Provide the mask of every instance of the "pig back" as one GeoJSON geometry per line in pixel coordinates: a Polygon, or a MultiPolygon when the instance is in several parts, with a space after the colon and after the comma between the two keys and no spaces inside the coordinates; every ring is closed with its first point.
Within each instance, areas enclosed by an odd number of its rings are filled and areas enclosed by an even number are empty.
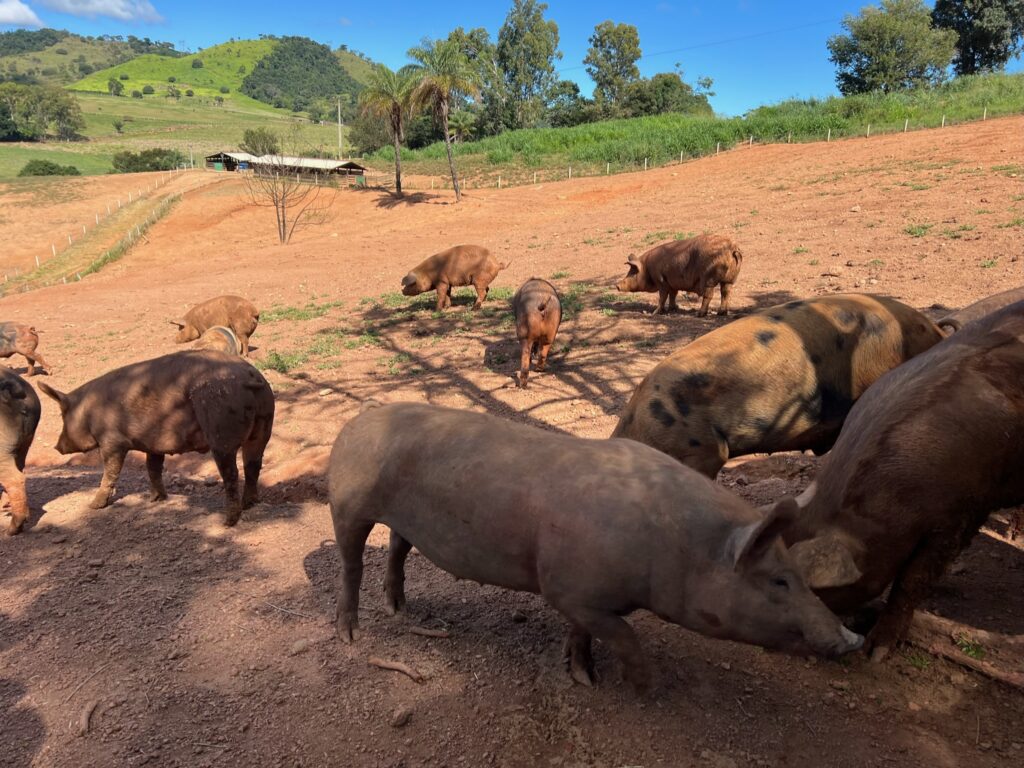
{"type": "Polygon", "coordinates": [[[237,333],[247,337],[253,333],[258,323],[259,311],[253,303],[243,297],[231,295],[226,295],[213,298],[195,306],[186,313],[184,320],[201,334],[212,327],[219,326],[229,327],[237,333]]]}
{"type": "MultiPolygon", "coordinates": [[[[403,536],[433,562],[458,577],[525,591],[539,592],[539,581],[552,569],[589,575],[598,583],[614,562],[616,582],[645,589],[651,565],[693,551],[695,563],[720,548],[735,524],[757,520],[757,513],[708,481],[659,452],[630,441],[585,440],[506,421],[487,415],[416,404],[397,404],[368,409],[343,427],[333,448],[329,468],[329,494],[336,527],[359,521],[384,523],[403,536]]],[[[646,601],[642,592],[627,598],[646,601]]]]}
{"type": "Polygon", "coordinates": [[[25,324],[13,322],[0,322],[0,357],[9,357],[14,354],[32,354],[38,345],[39,337],[34,327],[25,324]]]}
{"type": "Polygon", "coordinates": [[[937,323],[941,326],[948,325],[953,326],[957,325],[962,326],[982,318],[1005,307],[1020,301],[1024,300],[1024,285],[986,297],[944,318],[937,323]]]}
{"type": "Polygon", "coordinates": [[[32,386],[16,373],[0,365],[0,451],[14,455],[19,469],[23,469],[25,455],[33,439],[41,414],[41,406],[39,398],[32,386]]]}

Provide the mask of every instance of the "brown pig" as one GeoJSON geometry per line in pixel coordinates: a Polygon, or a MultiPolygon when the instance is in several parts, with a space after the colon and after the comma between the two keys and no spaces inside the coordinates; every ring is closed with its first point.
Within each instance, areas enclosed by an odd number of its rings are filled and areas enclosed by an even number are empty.
{"type": "Polygon", "coordinates": [[[14,372],[0,367],[0,485],[8,495],[11,507],[11,522],[6,531],[9,536],[20,532],[29,513],[24,472],[26,457],[34,437],[41,413],[40,401],[32,387],[14,372]]]}
{"type": "Polygon", "coordinates": [[[571,676],[585,685],[592,682],[591,637],[598,637],[623,662],[627,679],[644,688],[650,675],[635,633],[623,615],[644,608],[664,619],[712,637],[737,640],[792,652],[837,656],[860,647],[863,638],[846,630],[802,582],[776,532],[798,509],[790,498],[765,515],[725,489],[653,449],[631,441],[582,439],[512,422],[489,415],[415,403],[370,404],[341,430],[332,450],[328,472],[329,498],[342,570],[339,585],[337,631],[342,641],[354,640],[365,542],[374,524],[383,523],[392,530],[384,583],[385,609],[392,614],[404,606],[404,561],[413,546],[436,565],[459,578],[540,594],[571,623],[567,649],[571,676]]]}
{"type": "Polygon", "coordinates": [[[28,362],[27,376],[33,376],[35,372],[35,365],[37,360],[46,373],[52,373],[52,370],[36,350],[39,342],[39,335],[35,328],[29,325],[15,322],[0,322],[0,358],[9,358],[16,353],[25,357],[28,362]]]}
{"type": "Polygon", "coordinates": [[[801,498],[802,513],[782,532],[810,586],[836,611],[848,612],[878,597],[891,585],[886,605],[868,638],[874,660],[883,659],[905,635],[916,607],[959,552],[966,547],[991,512],[1024,503],[1024,307],[1024,300],[973,322],[930,350],[881,377],[853,407],[836,443],[822,465],[814,483],[801,498]]]}
{"type": "Polygon", "coordinates": [[[247,357],[249,353],[249,337],[255,332],[259,319],[259,311],[253,303],[242,297],[230,295],[223,295],[206,301],[195,306],[187,312],[181,322],[171,321],[180,328],[175,338],[176,343],[186,343],[200,338],[207,330],[216,326],[224,326],[230,328],[236,336],[241,346],[241,354],[247,357]]]}
{"type": "Polygon", "coordinates": [[[402,279],[402,293],[407,296],[415,296],[431,290],[437,290],[437,302],[436,309],[440,311],[451,305],[451,288],[470,285],[476,289],[477,297],[473,310],[480,308],[489,290],[489,286],[500,270],[506,269],[510,263],[499,263],[485,247],[474,245],[459,245],[431,256],[419,264],[402,279]]]}
{"type": "Polygon", "coordinates": [[[850,294],[789,302],[737,320],[700,337],[663,360],[640,383],[623,412],[612,436],[630,438],[657,448],[713,478],[730,457],[747,454],[810,449],[819,455],[830,449],[852,405],[878,377],[940,341],[944,337],[934,323],[914,309],[888,297],[850,294]]]}
{"type": "Polygon", "coordinates": [[[223,480],[227,498],[226,525],[235,525],[242,511],[258,500],[258,482],[264,451],[272,431],[275,403],[270,385],[254,367],[234,356],[211,350],[189,350],[118,368],[65,394],[41,383],[41,390],[59,403],[64,426],[56,447],[62,455],[99,449],[105,467],[101,485],[90,506],[95,509],[106,507],[114,496],[116,483],[129,449],[144,452],[154,502],[167,498],[162,478],[164,455],[191,452],[211,452],[223,480]],[[236,457],[241,447],[245,474],[244,494],[239,502],[236,457]]]}
{"type": "Polygon", "coordinates": [[[537,371],[544,371],[549,351],[559,327],[561,318],[561,308],[560,299],[554,286],[546,280],[538,278],[532,278],[524,283],[513,297],[512,302],[516,325],[517,337],[521,345],[521,364],[519,380],[519,386],[526,389],[532,355],[536,352],[538,356],[537,371]]]}
{"type": "Polygon", "coordinates": [[[937,321],[937,325],[941,328],[947,328],[952,331],[958,330],[968,323],[975,321],[1009,305],[1024,300],[1024,286],[994,294],[982,299],[937,321]]]}
{"type": "Polygon", "coordinates": [[[719,287],[721,299],[718,315],[727,315],[730,292],[741,268],[743,256],[737,245],[727,236],[706,234],[683,240],[673,241],[656,246],[637,257],[631,256],[627,259],[628,274],[616,284],[620,292],[659,292],[659,299],[655,315],[678,309],[677,296],[679,291],[696,293],[703,299],[697,316],[707,316],[715,286],[719,287]]]}
{"type": "Polygon", "coordinates": [[[241,354],[241,347],[237,336],[230,328],[223,326],[215,326],[206,330],[200,337],[192,349],[208,349],[220,351],[230,355],[237,356],[241,354]]]}

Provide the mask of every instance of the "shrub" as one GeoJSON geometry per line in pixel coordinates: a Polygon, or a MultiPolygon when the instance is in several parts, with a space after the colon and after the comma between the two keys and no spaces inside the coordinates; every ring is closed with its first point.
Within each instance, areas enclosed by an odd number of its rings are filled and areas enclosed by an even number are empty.
{"type": "Polygon", "coordinates": [[[155,90],[152,85],[147,84],[142,88],[142,93],[148,95],[155,93],[155,90]]]}
{"type": "Polygon", "coordinates": [[[68,55],[68,50],[64,48],[58,48],[54,50],[56,54],[64,56],[68,55]]]}
{"type": "Polygon", "coordinates": [[[80,171],[74,166],[62,166],[52,161],[35,159],[28,161],[18,174],[19,177],[46,176],[62,175],[67,176],[80,175],[80,171]]]}
{"type": "Polygon", "coordinates": [[[203,61],[197,58],[192,60],[191,65],[192,68],[195,69],[203,68],[203,61]]]}
{"type": "Polygon", "coordinates": [[[136,89],[137,90],[133,90],[131,94],[132,98],[142,99],[144,94],[140,91],[136,89]]]}
{"type": "Polygon", "coordinates": [[[177,150],[161,148],[151,148],[136,153],[128,151],[116,153],[113,158],[113,168],[115,173],[142,172],[146,171],[169,170],[175,168],[185,160],[184,155],[177,150]]]}
{"type": "Polygon", "coordinates": [[[121,73],[119,76],[120,81],[121,80],[127,80],[129,79],[129,75],[125,73],[121,73]]]}
{"type": "Polygon", "coordinates": [[[230,91],[229,87],[225,86],[221,86],[219,90],[221,94],[226,94],[230,93],[230,91]]]}
{"type": "Polygon", "coordinates": [[[174,76],[169,76],[168,78],[168,82],[171,83],[175,83],[177,80],[178,79],[174,76]]]}
{"type": "Polygon", "coordinates": [[[189,89],[185,90],[185,95],[188,97],[192,97],[195,95],[194,94],[193,90],[189,89]]]}

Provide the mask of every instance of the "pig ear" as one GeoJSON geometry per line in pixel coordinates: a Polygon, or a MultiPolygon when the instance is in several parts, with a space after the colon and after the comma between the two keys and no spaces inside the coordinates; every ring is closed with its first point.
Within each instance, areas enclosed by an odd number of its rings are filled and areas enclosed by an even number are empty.
{"type": "Polygon", "coordinates": [[[819,589],[845,586],[859,581],[863,574],[857,566],[850,550],[838,535],[826,534],[818,537],[794,543],[789,550],[791,555],[808,585],[812,589],[819,589]]]}
{"type": "Polygon", "coordinates": [[[638,263],[635,254],[630,254],[627,258],[626,263],[627,265],[638,266],[638,263]]]}
{"type": "Polygon", "coordinates": [[[761,521],[744,527],[736,531],[730,538],[735,570],[741,570],[752,563],[757,562],[799,515],[800,509],[795,499],[788,496],[776,504],[761,521]]]}
{"type": "Polygon", "coordinates": [[[175,321],[171,320],[173,321],[167,321],[171,324],[176,326],[180,329],[178,330],[182,330],[185,328],[185,324],[181,322],[175,321]]]}
{"type": "Polygon", "coordinates": [[[66,412],[68,405],[68,395],[53,388],[45,382],[40,381],[38,385],[41,391],[56,401],[59,405],[62,413],[66,412]]]}

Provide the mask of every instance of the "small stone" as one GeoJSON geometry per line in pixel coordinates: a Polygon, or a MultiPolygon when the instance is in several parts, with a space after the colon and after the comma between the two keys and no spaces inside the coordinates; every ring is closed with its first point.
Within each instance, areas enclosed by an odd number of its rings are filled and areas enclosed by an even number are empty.
{"type": "Polygon", "coordinates": [[[309,649],[311,644],[308,639],[303,638],[293,643],[289,650],[289,655],[294,656],[303,653],[309,649]]]}
{"type": "Polygon", "coordinates": [[[730,671],[731,669],[731,664],[728,662],[723,662],[719,664],[720,668],[721,668],[726,671],[730,671]]]}
{"type": "Polygon", "coordinates": [[[852,260],[848,260],[845,264],[846,267],[854,267],[856,263],[852,260]]]}
{"type": "Polygon", "coordinates": [[[520,611],[516,610],[511,614],[511,620],[516,623],[523,623],[527,621],[527,616],[520,611]]]}
{"type": "Polygon", "coordinates": [[[100,568],[104,566],[105,562],[103,559],[94,559],[88,561],[87,566],[93,568],[100,568]]]}
{"type": "Polygon", "coordinates": [[[208,487],[216,485],[218,481],[218,478],[211,476],[203,479],[203,484],[208,487]]]}
{"type": "Polygon", "coordinates": [[[861,207],[859,204],[853,206],[849,209],[851,213],[852,212],[857,213],[861,211],[861,207]]]}
{"type": "Polygon", "coordinates": [[[841,691],[845,691],[849,690],[850,686],[849,682],[845,680],[833,680],[829,682],[830,686],[835,689],[841,691]]]}
{"type": "Polygon", "coordinates": [[[911,711],[916,712],[921,710],[921,706],[915,702],[912,701],[908,703],[908,709],[911,711]]]}
{"type": "Polygon", "coordinates": [[[68,537],[62,533],[61,535],[55,536],[52,541],[56,544],[60,544],[66,542],[68,537]]]}
{"type": "Polygon", "coordinates": [[[403,727],[411,720],[413,713],[411,708],[403,705],[397,708],[393,714],[391,721],[391,726],[397,728],[403,727]]]}
{"type": "Polygon", "coordinates": [[[822,274],[822,276],[831,277],[840,277],[843,273],[843,268],[838,266],[827,268],[822,274]]]}
{"type": "Polygon", "coordinates": [[[867,283],[870,285],[875,285],[880,281],[876,278],[871,277],[873,278],[868,278],[867,283]]]}
{"type": "Polygon", "coordinates": [[[318,396],[323,397],[330,396],[328,395],[332,394],[332,390],[328,388],[323,388],[325,389],[321,389],[318,393],[318,396]]]}
{"type": "Polygon", "coordinates": [[[990,750],[993,746],[991,742],[987,741],[981,741],[978,746],[981,750],[985,751],[990,750]]]}

